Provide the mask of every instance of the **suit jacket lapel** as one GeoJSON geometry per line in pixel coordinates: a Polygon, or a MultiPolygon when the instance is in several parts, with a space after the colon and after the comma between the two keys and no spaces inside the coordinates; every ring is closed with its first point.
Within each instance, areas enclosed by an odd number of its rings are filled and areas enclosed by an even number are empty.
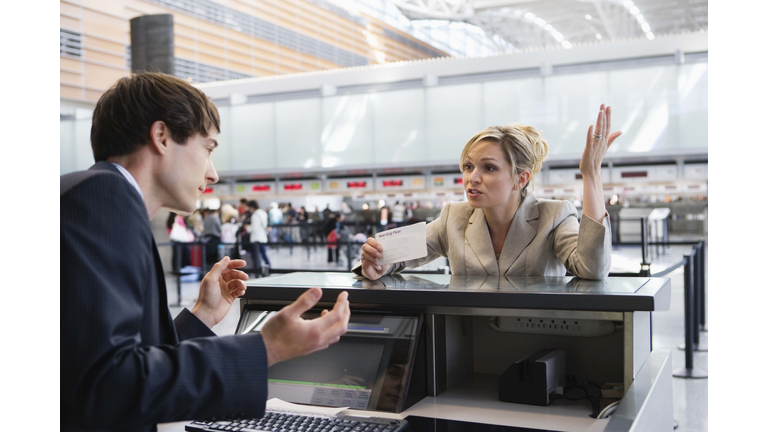
{"type": "Polygon", "coordinates": [[[499,261],[499,267],[505,274],[512,266],[525,248],[532,242],[536,235],[538,224],[539,213],[535,196],[531,194],[524,199],[514,218],[507,234],[499,261]]]}
{"type": "Polygon", "coordinates": [[[480,209],[475,209],[469,220],[465,233],[465,237],[471,248],[485,270],[490,275],[499,275],[499,270],[489,232],[483,211],[480,209]]]}

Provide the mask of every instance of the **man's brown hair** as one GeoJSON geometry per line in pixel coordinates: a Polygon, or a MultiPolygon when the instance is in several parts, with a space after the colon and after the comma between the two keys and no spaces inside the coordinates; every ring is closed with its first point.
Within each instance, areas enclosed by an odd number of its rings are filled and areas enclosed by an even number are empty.
{"type": "Polygon", "coordinates": [[[220,121],[217,108],[203,92],[182,79],[167,74],[147,72],[140,72],[121,79],[101,96],[93,113],[91,133],[91,145],[96,163],[112,157],[128,155],[151,141],[151,125],[158,120],[164,122],[168,128],[173,141],[180,144],[186,143],[188,139],[198,133],[206,137],[212,126],[220,134],[220,121]]]}

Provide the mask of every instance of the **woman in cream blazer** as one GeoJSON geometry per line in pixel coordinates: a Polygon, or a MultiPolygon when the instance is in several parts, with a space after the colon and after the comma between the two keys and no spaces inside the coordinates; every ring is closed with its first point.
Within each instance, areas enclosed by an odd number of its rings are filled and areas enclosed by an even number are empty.
{"type": "Polygon", "coordinates": [[[537,199],[528,187],[548,154],[548,145],[539,132],[529,126],[515,125],[488,128],[475,135],[466,145],[460,157],[464,188],[469,202],[445,204],[440,217],[427,225],[427,257],[389,265],[376,265],[376,258],[381,257],[382,246],[371,237],[362,248],[362,260],[352,271],[374,281],[384,275],[420,266],[440,257],[448,257],[452,274],[479,276],[565,276],[566,270],[583,279],[604,279],[610,270],[611,234],[600,175],[600,166],[608,147],[622,132],[610,133],[611,108],[601,105],[596,124],[588,128],[587,141],[580,165],[584,187],[582,220],[578,222],[576,207],[569,201],[537,199]]]}

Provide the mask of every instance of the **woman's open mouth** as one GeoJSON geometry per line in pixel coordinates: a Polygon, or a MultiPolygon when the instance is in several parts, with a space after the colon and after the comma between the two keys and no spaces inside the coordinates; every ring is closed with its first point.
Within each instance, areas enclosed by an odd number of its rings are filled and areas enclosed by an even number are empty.
{"type": "Polygon", "coordinates": [[[483,193],[478,190],[469,188],[471,189],[467,189],[467,196],[470,198],[477,198],[483,193]]]}

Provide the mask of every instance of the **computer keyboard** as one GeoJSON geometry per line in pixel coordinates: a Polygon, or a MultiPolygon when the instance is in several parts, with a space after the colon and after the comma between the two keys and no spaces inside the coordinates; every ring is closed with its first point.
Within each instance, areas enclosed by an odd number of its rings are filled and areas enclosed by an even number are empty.
{"type": "Polygon", "coordinates": [[[403,420],[368,417],[342,416],[328,416],[306,413],[290,413],[275,411],[267,411],[263,417],[258,419],[246,419],[211,421],[196,421],[185,426],[186,431],[208,432],[219,431],[246,432],[401,432],[407,429],[408,422],[403,420]]]}

